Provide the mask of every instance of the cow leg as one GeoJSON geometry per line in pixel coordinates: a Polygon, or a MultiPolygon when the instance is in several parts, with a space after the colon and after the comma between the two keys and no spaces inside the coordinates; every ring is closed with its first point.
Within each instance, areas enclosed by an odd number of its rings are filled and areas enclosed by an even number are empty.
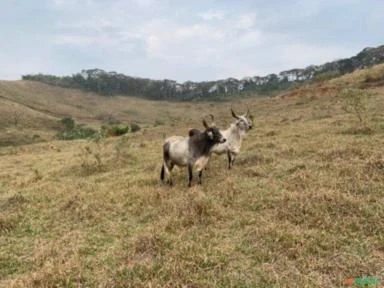
{"type": "Polygon", "coordinates": [[[231,153],[230,151],[227,151],[228,161],[228,169],[231,169],[232,160],[231,153]]]}
{"type": "Polygon", "coordinates": [[[193,178],[193,174],[192,172],[193,168],[191,164],[188,164],[188,170],[189,178],[188,187],[191,187],[192,182],[193,178]]]}
{"type": "Polygon", "coordinates": [[[236,155],[237,154],[233,154],[232,157],[232,165],[231,165],[232,167],[234,163],[235,165],[236,155]]]}
{"type": "Polygon", "coordinates": [[[200,170],[198,176],[199,176],[198,180],[198,184],[200,184],[201,186],[202,182],[202,172],[203,174],[202,170],[200,170]]]}
{"type": "Polygon", "coordinates": [[[163,165],[161,173],[161,180],[164,181],[166,177],[166,184],[169,184],[171,186],[173,185],[172,176],[171,177],[171,172],[174,166],[174,164],[170,161],[166,161],[168,162],[164,162],[163,165]]]}
{"type": "Polygon", "coordinates": [[[172,169],[174,168],[174,164],[173,163],[169,163],[169,169],[168,167],[169,173],[169,175],[167,183],[171,186],[173,186],[173,181],[171,175],[172,169]]]}
{"type": "Polygon", "coordinates": [[[232,160],[231,167],[233,167],[237,154],[232,154],[232,160]]]}

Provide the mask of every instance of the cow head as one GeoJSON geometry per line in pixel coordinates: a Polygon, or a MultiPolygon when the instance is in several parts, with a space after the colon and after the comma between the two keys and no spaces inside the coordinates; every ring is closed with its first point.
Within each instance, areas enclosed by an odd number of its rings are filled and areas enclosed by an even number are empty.
{"type": "Polygon", "coordinates": [[[203,124],[206,129],[205,132],[209,139],[215,143],[222,143],[226,142],[226,140],[223,136],[219,130],[215,125],[213,121],[214,119],[214,118],[212,114],[210,114],[212,121],[211,125],[208,125],[208,124],[204,118],[203,120],[203,124]]]}
{"type": "Polygon", "coordinates": [[[236,124],[236,126],[240,128],[242,130],[249,131],[247,130],[252,129],[253,125],[251,118],[251,117],[249,114],[249,108],[246,113],[242,115],[237,115],[231,107],[231,112],[233,117],[236,119],[237,119],[236,124]]]}

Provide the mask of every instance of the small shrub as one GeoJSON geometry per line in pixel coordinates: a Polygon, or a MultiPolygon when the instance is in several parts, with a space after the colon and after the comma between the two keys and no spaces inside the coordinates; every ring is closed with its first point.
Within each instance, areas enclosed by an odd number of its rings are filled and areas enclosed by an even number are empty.
{"type": "Polygon", "coordinates": [[[103,128],[101,129],[94,134],[92,135],[91,140],[96,143],[100,143],[104,141],[106,136],[106,132],[103,128]]]}
{"type": "Polygon", "coordinates": [[[70,131],[74,129],[75,127],[75,121],[70,117],[65,117],[60,120],[61,124],[65,125],[64,126],[64,130],[66,131],[70,131]]]}
{"type": "Polygon", "coordinates": [[[131,130],[132,133],[139,131],[141,128],[138,124],[135,123],[132,123],[130,124],[131,130]]]}
{"type": "Polygon", "coordinates": [[[36,182],[42,179],[43,177],[41,173],[38,169],[34,169],[33,172],[32,182],[36,182]]]}
{"type": "Polygon", "coordinates": [[[155,127],[164,125],[165,124],[163,120],[157,119],[156,118],[154,125],[155,127]]]}
{"type": "Polygon", "coordinates": [[[81,162],[80,166],[82,169],[83,175],[89,176],[90,175],[95,173],[100,172],[103,170],[103,163],[101,157],[100,145],[96,145],[92,150],[90,146],[87,146],[83,149],[81,155],[80,153],[81,162]]]}
{"type": "Polygon", "coordinates": [[[83,139],[92,137],[97,132],[95,129],[79,124],[77,125],[74,120],[70,117],[66,117],[62,119],[61,118],[60,123],[65,127],[57,134],[57,138],[60,140],[68,140],[83,139]]]}
{"type": "Polygon", "coordinates": [[[125,134],[129,132],[130,128],[130,127],[126,125],[120,125],[122,124],[118,125],[103,126],[102,129],[102,130],[106,132],[104,133],[108,136],[120,136],[125,134]]]}
{"type": "Polygon", "coordinates": [[[98,132],[94,129],[89,127],[76,126],[73,130],[69,131],[64,131],[60,133],[57,135],[58,139],[63,140],[72,140],[89,138],[96,134],[98,132]]]}
{"type": "Polygon", "coordinates": [[[357,118],[359,122],[361,127],[366,127],[368,123],[367,122],[369,114],[368,104],[369,98],[373,95],[369,91],[355,88],[346,88],[341,91],[339,96],[341,100],[342,104],[342,108],[344,111],[353,115],[357,118]]]}
{"type": "MultiPolygon", "coordinates": [[[[7,234],[13,230],[16,226],[18,221],[18,217],[13,215],[0,215],[0,236],[3,235],[7,234]]],[[[2,273],[1,274],[1,268],[0,270],[0,277],[2,273]]],[[[1,267],[3,265],[0,265],[0,269],[1,267]]],[[[1,262],[0,260],[0,264],[2,264],[1,262]]]]}
{"type": "Polygon", "coordinates": [[[15,127],[17,127],[19,123],[22,118],[22,113],[20,111],[14,110],[16,111],[13,111],[12,115],[13,119],[13,123],[15,127]]]}

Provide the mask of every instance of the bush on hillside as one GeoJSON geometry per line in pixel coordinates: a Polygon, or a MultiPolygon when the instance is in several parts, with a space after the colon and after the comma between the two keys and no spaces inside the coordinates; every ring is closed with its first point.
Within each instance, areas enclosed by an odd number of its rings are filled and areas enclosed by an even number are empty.
{"type": "Polygon", "coordinates": [[[69,140],[84,139],[89,138],[96,134],[97,132],[98,131],[94,129],[89,127],[82,127],[80,124],[73,129],[69,131],[64,131],[60,132],[57,136],[59,140],[69,140]]]}
{"type": "Polygon", "coordinates": [[[74,120],[70,117],[65,117],[60,120],[60,122],[63,126],[62,130],[57,134],[57,138],[60,140],[68,140],[83,139],[92,137],[97,131],[94,129],[80,124],[76,124],[74,120]]]}
{"type": "Polygon", "coordinates": [[[70,117],[65,117],[61,119],[60,122],[64,127],[62,128],[66,131],[70,131],[74,129],[75,127],[75,121],[70,117]]]}
{"type": "Polygon", "coordinates": [[[353,115],[357,118],[361,127],[367,127],[368,123],[369,113],[369,99],[373,94],[367,90],[360,89],[356,88],[346,88],[341,91],[339,96],[341,100],[342,104],[342,108],[344,111],[353,115]]]}
{"type": "Polygon", "coordinates": [[[130,124],[131,130],[132,133],[139,131],[141,128],[138,124],[135,123],[132,123],[130,124]]]}
{"type": "Polygon", "coordinates": [[[65,117],[59,121],[62,126],[61,131],[57,134],[57,138],[61,140],[70,140],[92,138],[104,138],[107,136],[120,136],[130,132],[134,133],[140,130],[141,128],[138,124],[132,123],[128,125],[120,124],[115,124],[103,125],[99,131],[89,127],[87,127],[82,124],[76,124],[74,120],[70,117],[65,117]]]}
{"type": "Polygon", "coordinates": [[[118,125],[103,125],[102,127],[102,131],[104,131],[106,136],[120,136],[125,134],[129,132],[130,128],[129,126],[120,124],[118,125]]]}
{"type": "Polygon", "coordinates": [[[133,133],[139,131],[141,128],[138,124],[134,123],[132,123],[128,125],[121,124],[115,125],[103,125],[101,129],[105,134],[107,136],[119,136],[123,135],[127,133],[133,133]]]}
{"type": "Polygon", "coordinates": [[[323,72],[315,75],[313,78],[314,81],[317,82],[323,82],[337,77],[341,75],[340,74],[338,71],[326,71],[328,72],[323,72]]]}

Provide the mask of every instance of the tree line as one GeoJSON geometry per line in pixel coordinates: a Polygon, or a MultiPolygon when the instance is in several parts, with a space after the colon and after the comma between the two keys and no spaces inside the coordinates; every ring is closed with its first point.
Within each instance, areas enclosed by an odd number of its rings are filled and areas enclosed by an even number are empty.
{"type": "Polygon", "coordinates": [[[232,78],[218,81],[200,82],[194,82],[188,81],[181,84],[173,80],[155,80],[128,76],[114,72],[106,72],[100,69],[83,70],[71,76],[58,76],[42,74],[30,74],[21,76],[23,80],[36,81],[65,88],[74,88],[94,92],[101,95],[111,96],[116,95],[136,96],[154,100],[178,100],[182,101],[197,100],[219,100],[229,98],[247,96],[253,93],[264,95],[277,90],[285,89],[293,84],[288,81],[279,79],[277,75],[272,74],[262,83],[256,83],[250,80],[239,80],[232,78]]]}

